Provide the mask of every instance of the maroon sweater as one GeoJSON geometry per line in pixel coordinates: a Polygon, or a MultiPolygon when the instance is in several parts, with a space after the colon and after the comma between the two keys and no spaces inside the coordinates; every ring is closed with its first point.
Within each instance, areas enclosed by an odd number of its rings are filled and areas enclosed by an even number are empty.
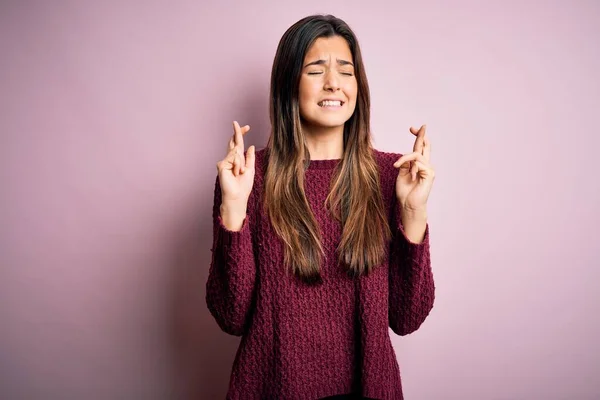
{"type": "Polygon", "coordinates": [[[227,399],[258,399],[315,400],[323,397],[354,392],[375,399],[403,399],[399,366],[392,346],[388,327],[398,335],[407,335],[418,329],[433,308],[435,288],[430,260],[428,224],[423,242],[417,244],[410,242],[404,233],[395,194],[395,183],[398,172],[392,165],[402,154],[373,151],[380,169],[380,186],[394,236],[390,242],[385,261],[368,276],[353,280],[342,270],[334,253],[341,236],[341,227],[326,211],[324,204],[334,168],[340,160],[312,160],[305,174],[305,189],[308,200],[323,233],[323,244],[326,254],[321,265],[323,283],[313,287],[286,273],[283,264],[282,243],[272,227],[257,194],[263,190],[266,148],[256,152],[256,171],[253,188],[248,203],[247,214],[240,231],[230,231],[225,228],[220,217],[221,192],[218,177],[215,185],[213,214],[214,234],[211,263],[206,288],[206,299],[209,310],[222,330],[233,335],[242,336],[231,373],[227,399]]]}

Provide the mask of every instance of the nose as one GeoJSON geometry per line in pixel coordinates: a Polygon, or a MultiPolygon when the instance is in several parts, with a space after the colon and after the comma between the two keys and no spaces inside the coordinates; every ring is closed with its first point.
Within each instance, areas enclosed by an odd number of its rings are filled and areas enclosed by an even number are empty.
{"type": "Polygon", "coordinates": [[[334,91],[339,90],[339,83],[335,72],[333,71],[328,71],[326,74],[324,84],[324,89],[328,91],[334,91]]]}

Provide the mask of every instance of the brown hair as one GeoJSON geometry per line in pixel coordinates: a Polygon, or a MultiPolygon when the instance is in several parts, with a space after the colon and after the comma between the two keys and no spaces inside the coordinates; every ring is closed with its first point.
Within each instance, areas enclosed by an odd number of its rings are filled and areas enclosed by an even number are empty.
{"type": "Polygon", "coordinates": [[[343,141],[344,146],[343,157],[332,178],[330,192],[326,200],[326,206],[335,218],[342,223],[343,231],[341,240],[337,249],[339,262],[346,267],[350,276],[366,275],[383,260],[385,249],[391,234],[381,194],[377,164],[373,154],[370,129],[370,97],[368,84],[357,38],[348,25],[342,20],[330,15],[312,15],[299,20],[286,31],[279,42],[272,68],[270,92],[270,117],[272,130],[267,144],[266,155],[268,160],[265,175],[264,207],[276,232],[284,242],[284,261],[294,274],[307,283],[321,282],[320,265],[323,252],[319,227],[305,195],[304,186],[304,173],[310,161],[310,155],[302,132],[298,98],[302,66],[306,53],[315,40],[321,37],[341,36],[346,40],[352,53],[358,88],[356,107],[353,114],[344,126],[343,141]]]}

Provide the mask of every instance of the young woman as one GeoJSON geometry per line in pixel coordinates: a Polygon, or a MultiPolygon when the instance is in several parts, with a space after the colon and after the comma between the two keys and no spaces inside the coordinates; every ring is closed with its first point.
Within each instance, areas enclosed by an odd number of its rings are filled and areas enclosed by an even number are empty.
{"type": "Polygon", "coordinates": [[[245,150],[244,137],[250,129],[235,122],[226,157],[217,163],[213,213],[214,237],[206,295],[207,306],[223,332],[242,337],[231,373],[227,399],[279,399],[314,400],[331,396],[342,398],[403,399],[400,371],[391,342],[388,327],[401,336],[417,331],[433,307],[435,287],[430,263],[429,238],[426,203],[435,177],[430,162],[430,143],[424,127],[409,130],[416,137],[413,152],[405,155],[375,150],[371,145],[369,90],[358,41],[346,22],[329,15],[314,15],[299,20],[285,32],[278,46],[271,74],[270,111],[272,131],[266,148],[256,151],[254,145],[245,150]]]}

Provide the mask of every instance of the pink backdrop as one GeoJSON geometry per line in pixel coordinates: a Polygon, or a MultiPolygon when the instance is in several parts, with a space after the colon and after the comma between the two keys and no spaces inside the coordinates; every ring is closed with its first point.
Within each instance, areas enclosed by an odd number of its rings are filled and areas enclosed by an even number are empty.
{"type": "Polygon", "coordinates": [[[333,13],[347,20],[360,38],[372,91],[372,120],[376,147],[387,151],[411,152],[413,139],[407,128],[427,122],[437,176],[430,202],[432,258],[437,288],[436,306],[420,330],[404,338],[393,335],[407,399],[600,399],[599,246],[598,111],[600,104],[600,6],[594,1],[434,2],[351,2],[306,0],[295,4],[276,1],[212,5],[200,1],[160,2],[3,2],[0,8],[0,396],[5,399],[223,399],[238,340],[221,332],[205,307],[204,287],[211,255],[211,209],[216,163],[224,154],[233,119],[252,126],[246,142],[263,148],[268,136],[267,98],[270,68],[279,38],[288,26],[309,13],[333,13]]]}

